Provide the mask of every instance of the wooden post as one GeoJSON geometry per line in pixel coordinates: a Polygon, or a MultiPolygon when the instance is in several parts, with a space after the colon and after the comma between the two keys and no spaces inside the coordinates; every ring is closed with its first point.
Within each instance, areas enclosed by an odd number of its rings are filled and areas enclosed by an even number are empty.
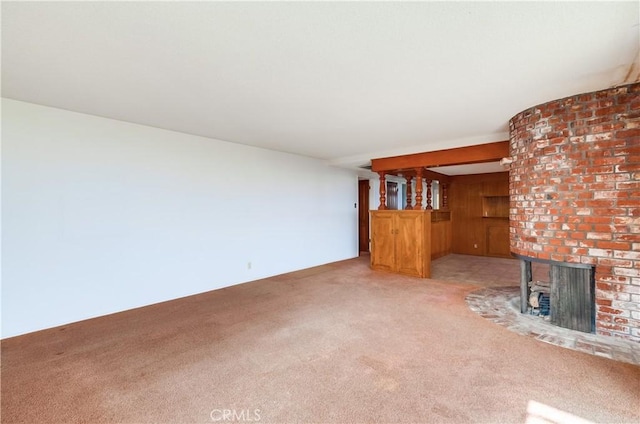
{"type": "Polygon", "coordinates": [[[426,208],[427,210],[431,210],[433,209],[432,204],[432,180],[427,179],[426,182],[426,208]]]}
{"type": "Polygon", "coordinates": [[[416,169],[416,201],[414,206],[413,207],[414,210],[418,210],[422,209],[422,193],[423,189],[422,182],[422,167],[416,169]]]}
{"type": "Polygon", "coordinates": [[[418,167],[427,167],[489,162],[499,161],[503,158],[510,156],[510,141],[507,140],[498,142],[443,150],[384,158],[372,159],[371,161],[373,173],[383,170],[406,169],[414,169],[418,167]]]}
{"type": "Polygon", "coordinates": [[[379,171],[381,172],[378,172],[380,183],[379,191],[380,197],[380,204],[378,208],[378,210],[385,210],[387,209],[386,202],[386,182],[385,175],[384,171],[379,171]]]}
{"type": "Polygon", "coordinates": [[[411,210],[412,208],[412,190],[411,186],[412,176],[408,174],[405,176],[407,188],[406,193],[406,195],[407,193],[405,210],[411,210]]]}

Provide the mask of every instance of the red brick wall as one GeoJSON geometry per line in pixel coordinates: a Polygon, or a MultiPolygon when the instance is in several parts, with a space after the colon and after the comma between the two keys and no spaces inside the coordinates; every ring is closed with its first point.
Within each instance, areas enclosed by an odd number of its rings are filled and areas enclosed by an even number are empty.
{"type": "Polygon", "coordinates": [[[527,109],[510,120],[510,150],[513,160],[510,169],[510,245],[512,253],[546,260],[590,264],[596,266],[596,333],[640,341],[640,83],[564,98],[527,109]]]}

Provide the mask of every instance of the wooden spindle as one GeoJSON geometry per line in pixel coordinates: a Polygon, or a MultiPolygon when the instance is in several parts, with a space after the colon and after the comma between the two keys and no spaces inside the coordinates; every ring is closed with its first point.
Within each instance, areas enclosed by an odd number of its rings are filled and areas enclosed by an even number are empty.
{"type": "Polygon", "coordinates": [[[380,183],[379,193],[380,195],[380,204],[378,208],[378,210],[385,210],[387,209],[386,200],[386,183],[385,174],[383,171],[379,171],[381,172],[378,172],[380,183]]]}
{"type": "Polygon", "coordinates": [[[447,209],[449,208],[448,201],[448,185],[447,183],[443,183],[441,184],[442,188],[442,209],[447,209]]]}
{"type": "Polygon", "coordinates": [[[411,210],[412,208],[412,189],[411,187],[412,177],[410,174],[406,174],[408,175],[405,175],[407,189],[406,190],[407,197],[406,198],[406,203],[405,210],[411,210]]]}
{"type": "Polygon", "coordinates": [[[416,201],[414,206],[413,207],[414,210],[418,210],[422,209],[422,193],[423,189],[422,182],[422,168],[416,168],[416,201]]]}
{"type": "Polygon", "coordinates": [[[427,179],[426,182],[426,208],[427,210],[431,210],[433,209],[432,204],[432,180],[427,179]]]}

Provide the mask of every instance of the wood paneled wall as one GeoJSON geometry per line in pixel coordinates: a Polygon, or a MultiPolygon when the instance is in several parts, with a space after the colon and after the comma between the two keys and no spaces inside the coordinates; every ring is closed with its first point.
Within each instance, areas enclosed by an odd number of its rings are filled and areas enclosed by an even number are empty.
{"type": "MultiPolygon", "coordinates": [[[[500,196],[509,196],[509,176],[507,171],[498,173],[457,176],[451,177],[449,194],[452,224],[452,253],[486,256],[511,257],[509,245],[509,219],[502,217],[485,217],[483,211],[483,197],[500,196]]],[[[484,207],[487,203],[485,198],[484,207]]]]}
{"type": "Polygon", "coordinates": [[[452,242],[451,231],[451,221],[447,220],[448,221],[440,221],[432,222],[431,231],[431,259],[433,260],[447,255],[451,253],[452,242]]]}

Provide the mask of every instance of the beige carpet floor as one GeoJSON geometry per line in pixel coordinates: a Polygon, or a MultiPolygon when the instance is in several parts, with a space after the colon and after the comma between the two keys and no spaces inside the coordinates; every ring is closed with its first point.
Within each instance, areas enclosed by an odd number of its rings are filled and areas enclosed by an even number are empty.
{"type": "Polygon", "coordinates": [[[504,285],[505,272],[513,272],[517,286],[518,262],[454,255],[435,263],[460,269],[468,264],[467,277],[458,274],[451,280],[434,268],[437,279],[424,280],[370,271],[366,257],[340,262],[9,339],[2,340],[2,423],[191,423],[238,422],[291,423],[312,422],[335,423],[515,423],[534,422],[526,410],[531,401],[572,414],[550,422],[571,422],[579,417],[600,423],[640,422],[640,367],[549,345],[512,332],[470,311],[464,300],[466,294],[484,285],[504,285]],[[485,281],[475,283],[480,272],[485,281]]]}

